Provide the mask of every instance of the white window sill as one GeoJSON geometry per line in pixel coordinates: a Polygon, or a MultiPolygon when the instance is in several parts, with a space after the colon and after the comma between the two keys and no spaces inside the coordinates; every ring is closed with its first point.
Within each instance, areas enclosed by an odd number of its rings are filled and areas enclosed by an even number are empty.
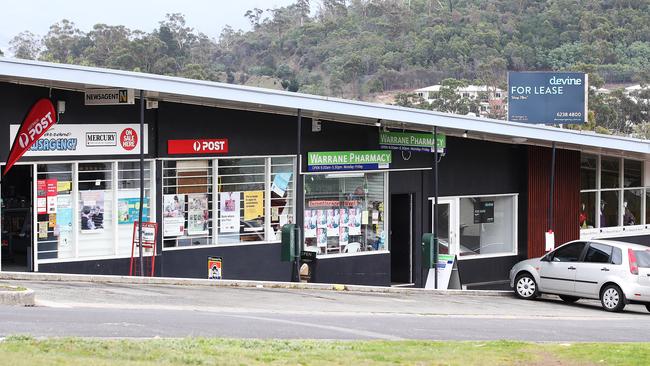
{"type": "Polygon", "coordinates": [[[265,245],[268,244],[279,244],[281,241],[257,241],[253,242],[246,242],[230,243],[220,244],[198,245],[188,246],[168,247],[164,247],[162,251],[190,250],[192,249],[215,248],[231,247],[240,246],[265,245]]]}
{"type": "Polygon", "coordinates": [[[349,253],[327,254],[317,255],[317,260],[324,259],[330,259],[346,257],[360,256],[367,255],[389,254],[389,250],[379,250],[375,251],[369,251],[361,252],[349,253]]]}
{"type": "Polygon", "coordinates": [[[486,259],[490,258],[507,257],[515,256],[519,255],[515,252],[508,252],[506,253],[498,253],[484,254],[468,255],[462,256],[458,255],[457,258],[460,261],[478,259],[486,259]]]}

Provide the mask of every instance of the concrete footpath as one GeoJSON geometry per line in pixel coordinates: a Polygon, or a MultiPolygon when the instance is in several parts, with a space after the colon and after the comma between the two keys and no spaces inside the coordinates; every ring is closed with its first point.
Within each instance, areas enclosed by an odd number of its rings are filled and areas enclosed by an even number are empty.
{"type": "Polygon", "coordinates": [[[174,285],[179,286],[202,286],[248,288],[267,288],[336,291],[349,291],[354,292],[408,294],[416,293],[421,294],[444,295],[513,297],[513,293],[509,291],[475,290],[436,290],[416,288],[368,286],[333,284],[284,282],[274,281],[228,280],[189,279],[183,278],[149,277],[91,275],[21,272],[0,272],[0,280],[13,281],[50,281],[73,282],[84,282],[114,284],[174,285]]]}

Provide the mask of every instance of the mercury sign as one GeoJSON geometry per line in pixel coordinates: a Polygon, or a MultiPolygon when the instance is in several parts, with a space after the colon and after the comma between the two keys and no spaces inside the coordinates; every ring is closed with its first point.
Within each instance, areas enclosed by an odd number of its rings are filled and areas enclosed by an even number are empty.
{"type": "Polygon", "coordinates": [[[562,72],[508,72],[508,120],[514,122],[545,124],[581,124],[587,122],[588,75],[584,73],[562,72]]]}

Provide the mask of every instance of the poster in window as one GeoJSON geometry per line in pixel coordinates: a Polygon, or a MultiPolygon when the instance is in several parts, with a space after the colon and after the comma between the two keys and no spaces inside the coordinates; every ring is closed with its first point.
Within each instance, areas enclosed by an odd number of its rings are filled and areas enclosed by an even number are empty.
{"type": "Polygon", "coordinates": [[[326,229],[327,227],[327,221],[326,210],[318,209],[320,210],[316,210],[317,216],[317,228],[322,229],[326,229]]]}
{"type": "Polygon", "coordinates": [[[339,224],[340,220],[339,215],[339,209],[327,209],[327,236],[332,237],[339,237],[339,224]]]}
{"type": "Polygon", "coordinates": [[[208,198],[208,194],[188,194],[188,235],[197,235],[208,234],[209,228],[209,219],[208,198]]]}
{"type": "Polygon", "coordinates": [[[185,195],[181,194],[168,194],[163,196],[163,236],[166,237],[180,236],[184,235],[185,225],[184,209],[185,205],[185,195]]]}
{"type": "Polygon", "coordinates": [[[305,238],[316,238],[317,220],[317,214],[316,210],[305,210],[304,223],[304,232],[305,238]]]}
{"type": "Polygon", "coordinates": [[[474,224],[494,223],[494,201],[484,201],[480,202],[476,202],[474,206],[474,224]]]}
{"type": "Polygon", "coordinates": [[[292,173],[277,173],[274,178],[271,188],[272,192],[276,193],[280,197],[284,197],[290,180],[291,180],[292,173]]]}
{"type": "Polygon", "coordinates": [[[356,236],[361,235],[361,224],[362,216],[360,208],[350,208],[349,211],[349,221],[348,225],[349,229],[349,235],[356,236]]]}
{"type": "Polygon", "coordinates": [[[327,245],[327,231],[326,229],[318,228],[317,231],[317,246],[322,247],[326,247],[327,245]]]}
{"type": "Polygon", "coordinates": [[[246,221],[260,218],[264,216],[264,209],[263,205],[264,199],[264,191],[245,191],[244,194],[244,219],[246,221]]]}
{"type": "Polygon", "coordinates": [[[57,204],[57,208],[56,229],[59,233],[58,243],[61,248],[66,248],[70,246],[72,242],[72,225],[73,221],[72,202],[70,194],[58,195],[57,204]]]}
{"type": "Polygon", "coordinates": [[[47,214],[56,214],[57,210],[57,197],[58,193],[57,186],[57,179],[46,179],[46,198],[47,214]]]}
{"type": "Polygon", "coordinates": [[[47,212],[47,197],[46,184],[46,180],[37,180],[37,213],[40,214],[46,214],[47,212]]]}
{"type": "Polygon", "coordinates": [[[80,226],[82,232],[96,232],[104,230],[104,191],[83,191],[79,193],[81,198],[80,207],[80,226]]]}
{"type": "Polygon", "coordinates": [[[339,245],[347,245],[349,240],[349,227],[345,226],[340,226],[339,229],[339,245]]]}
{"type": "MultiPolygon", "coordinates": [[[[138,198],[120,198],[118,201],[118,224],[132,224],[138,220],[140,199],[138,198]]],[[[149,200],[146,196],[143,200],[144,205],[143,210],[143,222],[149,221],[149,200]]]]}
{"type": "Polygon", "coordinates": [[[241,192],[222,192],[220,195],[220,233],[234,233],[240,231],[240,202],[241,192]]]}

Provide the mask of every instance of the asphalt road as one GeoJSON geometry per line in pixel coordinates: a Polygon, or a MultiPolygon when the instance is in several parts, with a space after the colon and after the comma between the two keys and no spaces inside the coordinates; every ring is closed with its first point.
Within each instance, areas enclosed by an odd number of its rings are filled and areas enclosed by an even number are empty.
{"type": "Polygon", "coordinates": [[[574,305],[567,305],[553,297],[530,302],[507,297],[445,296],[422,293],[408,294],[383,294],[283,289],[258,289],[176,286],[155,286],[21,281],[21,284],[37,291],[37,307],[0,307],[0,335],[25,334],[36,336],[131,337],[179,337],[192,336],[246,338],[374,339],[489,340],[502,339],[569,342],[584,341],[650,341],[650,315],[643,306],[628,305],[625,312],[614,314],[602,311],[597,302],[583,300],[574,305]]]}

